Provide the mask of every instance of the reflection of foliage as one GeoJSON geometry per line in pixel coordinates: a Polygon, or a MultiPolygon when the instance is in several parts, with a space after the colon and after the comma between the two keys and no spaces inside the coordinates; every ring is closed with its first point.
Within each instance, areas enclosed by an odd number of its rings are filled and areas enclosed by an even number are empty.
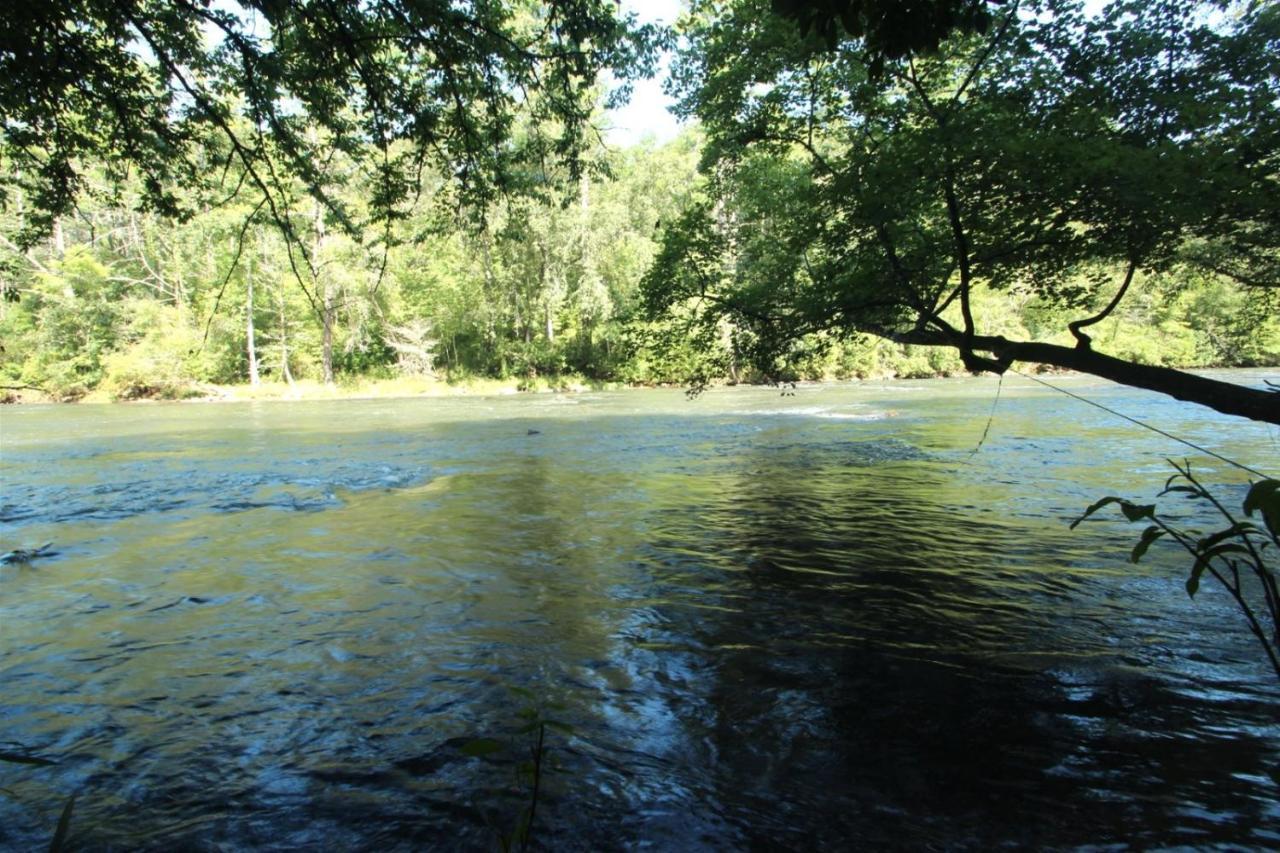
{"type": "Polygon", "coordinates": [[[1161,494],[1184,494],[1191,499],[1206,502],[1227,522],[1227,527],[1206,535],[1180,528],[1158,515],[1154,504],[1139,504],[1114,496],[1105,497],[1091,505],[1072,527],[1106,506],[1116,504],[1130,522],[1149,521],[1131,555],[1131,562],[1138,562],[1154,542],[1166,536],[1174,540],[1192,556],[1194,562],[1185,585],[1189,595],[1195,596],[1205,572],[1213,577],[1231,596],[1263,648],[1276,673],[1280,678],[1280,594],[1275,571],[1268,561],[1274,561],[1276,553],[1267,548],[1280,548],[1280,480],[1264,479],[1252,485],[1243,503],[1245,516],[1261,515],[1262,526],[1237,519],[1191,472],[1189,464],[1171,463],[1177,471],[1167,482],[1161,494]],[[1271,627],[1268,631],[1261,616],[1262,611],[1269,615],[1271,627]]]}
{"type": "Polygon", "coordinates": [[[547,728],[572,736],[574,729],[570,724],[548,716],[547,711],[562,711],[567,707],[559,703],[541,703],[533,692],[520,687],[509,687],[511,694],[529,703],[516,712],[518,723],[514,732],[516,738],[527,738],[527,758],[517,742],[484,737],[471,740],[461,746],[461,751],[467,756],[479,758],[485,757],[506,758],[514,761],[515,783],[520,790],[527,792],[527,802],[520,810],[509,833],[495,826],[503,853],[514,849],[527,850],[530,845],[549,750],[546,744],[547,728]]]}

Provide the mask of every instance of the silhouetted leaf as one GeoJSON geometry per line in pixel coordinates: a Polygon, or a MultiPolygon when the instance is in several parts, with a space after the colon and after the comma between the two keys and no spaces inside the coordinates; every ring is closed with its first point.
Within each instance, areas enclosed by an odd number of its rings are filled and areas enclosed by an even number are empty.
{"type": "Polygon", "coordinates": [[[1128,501],[1121,501],[1120,506],[1122,511],[1125,516],[1130,522],[1134,522],[1144,518],[1153,518],[1156,507],[1153,505],[1140,505],[1134,504],[1128,501]]]}
{"type": "Polygon", "coordinates": [[[1258,531],[1257,526],[1250,523],[1244,522],[1234,524],[1229,527],[1214,533],[1198,541],[1197,546],[1197,552],[1208,552],[1226,540],[1245,537],[1250,533],[1258,531]]]}
{"type": "Polygon", "coordinates": [[[1090,505],[1081,516],[1074,520],[1070,525],[1070,529],[1075,529],[1080,523],[1094,514],[1101,509],[1112,504],[1125,502],[1123,498],[1113,496],[1109,496],[1101,499],[1090,505]]]}
{"type": "Polygon", "coordinates": [[[76,798],[74,793],[64,806],[57,825],[55,833],[50,845],[50,853],[59,853],[64,850],[68,835],[76,798]]]}
{"type": "Polygon", "coordinates": [[[1165,531],[1154,525],[1145,529],[1138,542],[1133,549],[1130,557],[1130,561],[1136,564],[1146,552],[1152,543],[1161,537],[1165,535],[1165,531]]]}
{"type": "Polygon", "coordinates": [[[1273,536],[1280,537],[1280,481],[1269,479],[1265,479],[1253,484],[1247,494],[1243,507],[1246,515],[1252,516],[1255,510],[1261,513],[1264,523],[1273,536]]]}
{"type": "Polygon", "coordinates": [[[1122,512],[1129,521],[1133,522],[1144,518],[1154,519],[1155,505],[1139,505],[1121,497],[1109,496],[1101,499],[1088,507],[1084,513],[1071,524],[1071,529],[1075,528],[1078,524],[1101,509],[1113,504],[1119,505],[1122,512]]]}
{"type": "Polygon", "coordinates": [[[1194,597],[1199,587],[1201,576],[1209,567],[1213,559],[1232,553],[1249,554],[1249,550],[1244,546],[1233,543],[1228,543],[1216,546],[1199,554],[1186,583],[1186,588],[1189,596],[1194,597]]]}

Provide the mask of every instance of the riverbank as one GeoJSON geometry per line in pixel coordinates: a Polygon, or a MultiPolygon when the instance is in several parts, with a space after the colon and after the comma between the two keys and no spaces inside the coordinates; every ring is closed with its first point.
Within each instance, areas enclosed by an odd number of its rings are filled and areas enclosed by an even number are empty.
{"type": "MultiPolygon", "coordinates": [[[[101,388],[77,398],[59,398],[31,386],[0,386],[0,404],[189,402],[196,403],[263,401],[310,401],[358,399],[392,399],[426,397],[494,396],[536,393],[574,393],[662,387],[685,387],[672,385],[634,384],[596,380],[574,374],[560,376],[503,379],[470,376],[462,378],[422,377],[403,377],[384,379],[361,377],[345,377],[332,384],[302,378],[291,383],[263,382],[256,385],[195,383],[174,387],[135,388],[127,397],[101,388]]],[[[878,382],[902,380],[944,379],[957,375],[951,371],[928,374],[838,377],[803,380],[801,384],[832,382],[878,382]]],[[[1081,375],[1076,372],[1029,364],[1024,372],[1062,376],[1081,375]]],[[[1196,367],[1183,369],[1196,374],[1225,370],[1266,368],[1196,367]]],[[[766,387],[771,383],[745,381],[736,383],[721,382],[716,384],[766,387]]]]}
{"type": "Polygon", "coordinates": [[[391,379],[353,378],[329,384],[313,380],[298,380],[291,383],[263,382],[256,385],[191,384],[176,388],[137,389],[131,396],[121,396],[100,388],[76,399],[59,399],[38,388],[26,386],[0,386],[0,404],[26,404],[64,402],[76,403],[211,402],[238,402],[258,400],[293,400],[386,399],[413,397],[479,396],[547,392],[580,392],[631,387],[621,383],[604,382],[571,376],[525,379],[499,379],[476,377],[455,380],[427,377],[403,377],[391,379]]]}

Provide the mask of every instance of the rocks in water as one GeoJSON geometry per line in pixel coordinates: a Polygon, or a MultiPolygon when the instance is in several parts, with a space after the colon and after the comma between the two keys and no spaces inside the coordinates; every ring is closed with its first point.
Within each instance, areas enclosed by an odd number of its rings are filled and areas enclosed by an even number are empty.
{"type": "Polygon", "coordinates": [[[0,556],[0,564],[24,564],[38,558],[53,556],[58,553],[51,548],[53,543],[49,542],[32,549],[16,549],[0,556]]]}

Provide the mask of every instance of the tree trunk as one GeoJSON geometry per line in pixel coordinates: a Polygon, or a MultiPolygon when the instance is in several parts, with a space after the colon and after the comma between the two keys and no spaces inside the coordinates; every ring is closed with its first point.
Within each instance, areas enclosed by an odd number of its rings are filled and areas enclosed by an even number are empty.
{"type": "Polygon", "coordinates": [[[333,353],[333,328],[335,317],[334,295],[330,291],[330,277],[322,275],[321,256],[326,235],[322,204],[316,199],[313,209],[313,218],[314,238],[312,260],[315,267],[315,285],[320,302],[322,330],[322,378],[324,383],[330,385],[334,384],[333,353]]]}
{"type": "Polygon", "coordinates": [[[548,289],[548,250],[545,242],[540,242],[539,249],[540,256],[539,279],[539,289],[544,309],[544,333],[548,343],[554,342],[554,328],[552,315],[551,294],[548,289]]]}
{"type": "Polygon", "coordinates": [[[260,384],[259,370],[256,349],[254,318],[254,303],[252,253],[247,253],[246,258],[246,333],[248,368],[249,381],[252,387],[260,384]]]}
{"type": "Polygon", "coordinates": [[[333,366],[333,334],[332,311],[330,305],[326,298],[323,305],[322,324],[322,376],[324,384],[333,385],[335,380],[333,366]]]}
{"type": "Polygon", "coordinates": [[[286,310],[283,287],[278,290],[279,301],[280,347],[281,376],[291,387],[294,382],[289,365],[289,357],[287,345],[287,323],[286,310]]]}

